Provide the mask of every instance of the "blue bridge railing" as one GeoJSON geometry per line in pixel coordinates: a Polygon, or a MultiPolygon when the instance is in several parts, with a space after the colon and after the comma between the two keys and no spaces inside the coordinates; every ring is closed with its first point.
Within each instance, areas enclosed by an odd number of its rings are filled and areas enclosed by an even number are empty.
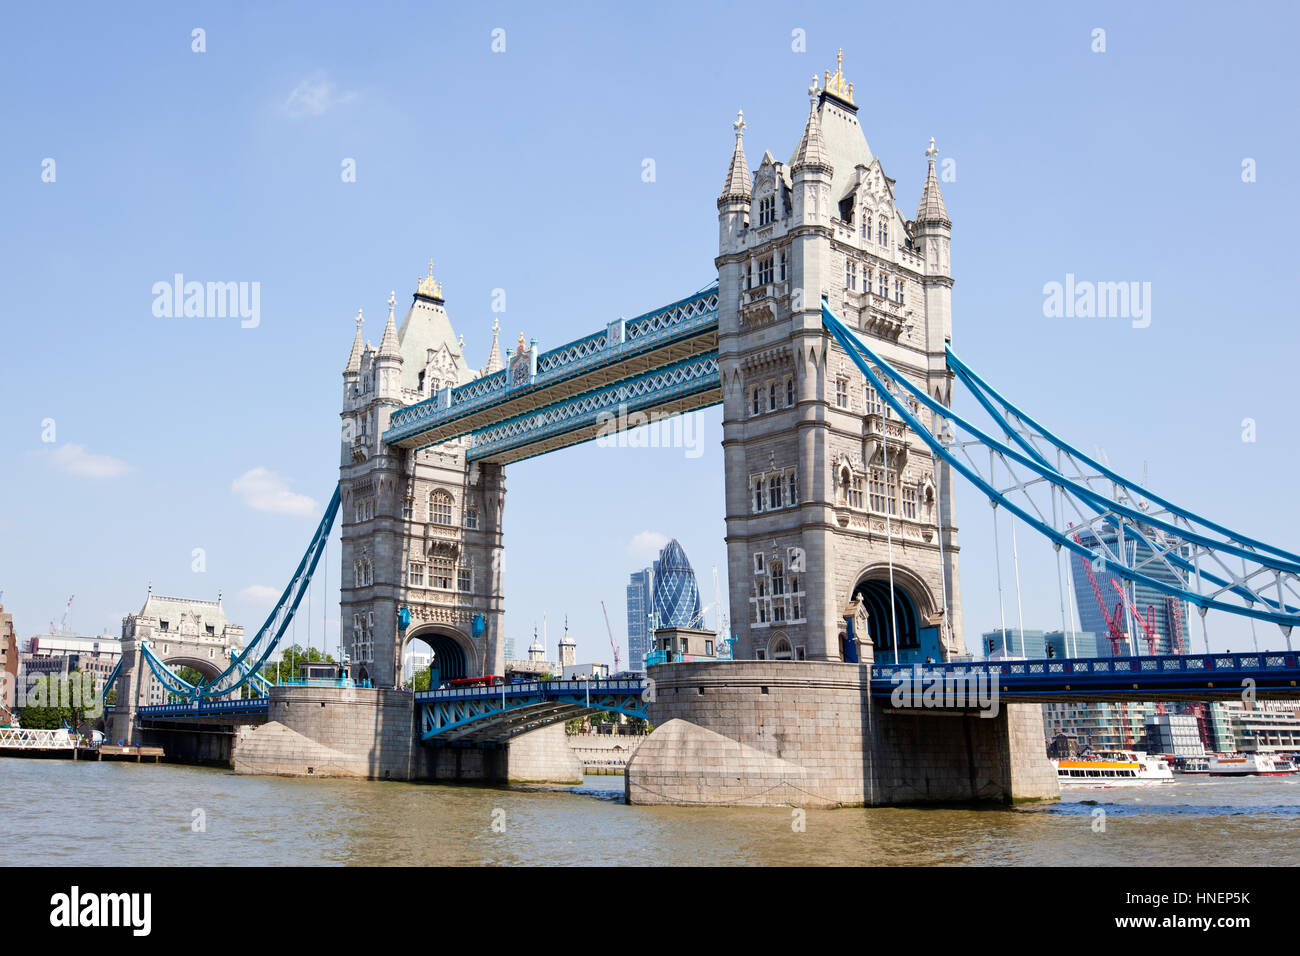
{"type": "Polygon", "coordinates": [[[208,700],[138,707],[137,716],[141,718],[158,717],[207,717],[229,715],[242,715],[268,713],[268,699],[263,697],[228,700],[208,700]]]}

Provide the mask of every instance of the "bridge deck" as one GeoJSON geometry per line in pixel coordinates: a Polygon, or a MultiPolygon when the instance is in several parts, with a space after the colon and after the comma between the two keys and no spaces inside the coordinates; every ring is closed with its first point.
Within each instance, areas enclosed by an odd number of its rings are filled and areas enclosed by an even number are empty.
{"type": "Polygon", "coordinates": [[[716,365],[717,335],[717,289],[712,288],[631,320],[614,321],[606,329],[537,356],[535,367],[529,362],[523,376],[507,368],[395,412],[383,441],[399,448],[420,448],[465,436],[471,436],[470,460],[506,463],[596,437],[596,420],[601,412],[627,407],[636,412],[654,408],[670,413],[718,403],[722,400],[716,365]]]}

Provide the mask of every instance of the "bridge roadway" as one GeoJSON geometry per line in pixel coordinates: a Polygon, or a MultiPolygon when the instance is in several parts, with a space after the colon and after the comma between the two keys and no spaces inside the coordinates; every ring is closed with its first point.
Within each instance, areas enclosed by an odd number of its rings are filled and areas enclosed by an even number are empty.
{"type": "MultiPolygon", "coordinates": [[[[899,688],[909,691],[908,706],[952,708],[955,700],[970,701],[997,682],[1000,703],[1043,703],[1057,701],[1180,701],[1241,700],[1248,693],[1257,699],[1300,698],[1300,655],[1290,650],[1265,652],[1065,659],[976,661],[918,665],[880,663],[871,668],[871,696],[883,703],[896,702],[899,688]]],[[[466,745],[497,743],[542,727],[602,711],[648,719],[652,680],[640,679],[535,681],[419,692],[414,695],[420,740],[427,744],[452,743],[466,745]]],[[[267,697],[240,700],[174,704],[139,708],[139,721],[152,725],[255,723],[268,719],[267,697]]]]}

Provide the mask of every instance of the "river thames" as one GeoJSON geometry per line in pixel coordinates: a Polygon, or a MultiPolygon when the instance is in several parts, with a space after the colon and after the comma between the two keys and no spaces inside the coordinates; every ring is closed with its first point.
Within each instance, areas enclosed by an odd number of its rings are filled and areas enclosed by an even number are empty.
{"type": "Polygon", "coordinates": [[[1300,776],[1233,780],[1192,778],[1157,787],[1067,791],[1058,804],[1000,809],[931,808],[810,810],[801,824],[791,809],[631,807],[623,804],[623,777],[588,777],[583,787],[494,789],[424,784],[238,776],[227,771],[186,766],[0,758],[0,865],[764,865],[1300,865],[1300,776]]]}

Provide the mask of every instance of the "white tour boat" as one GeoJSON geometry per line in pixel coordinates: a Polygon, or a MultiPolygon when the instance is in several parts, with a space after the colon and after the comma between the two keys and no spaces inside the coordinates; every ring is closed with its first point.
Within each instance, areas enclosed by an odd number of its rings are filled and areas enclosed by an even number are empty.
{"type": "Polygon", "coordinates": [[[1090,756],[1054,759],[1059,781],[1062,786],[1078,786],[1105,787],[1174,782],[1173,772],[1165,758],[1132,751],[1102,751],[1090,756]]]}

